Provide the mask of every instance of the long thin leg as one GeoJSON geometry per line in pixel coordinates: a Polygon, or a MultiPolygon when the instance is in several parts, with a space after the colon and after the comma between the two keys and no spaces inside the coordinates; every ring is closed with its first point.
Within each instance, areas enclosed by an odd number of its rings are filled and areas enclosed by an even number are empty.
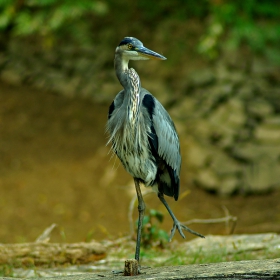
{"type": "Polygon", "coordinates": [[[142,196],[140,187],[138,179],[134,178],[135,185],[138,201],[138,209],[139,215],[138,219],[137,238],[136,245],[135,258],[138,262],[139,265],[140,251],[141,237],[143,220],[145,209],[145,204],[142,196]]]}
{"type": "Polygon", "coordinates": [[[173,228],[172,228],[170,236],[169,241],[171,241],[175,233],[176,229],[177,229],[182,237],[185,238],[185,236],[183,232],[182,233],[182,229],[186,230],[189,232],[202,238],[206,238],[204,236],[197,232],[196,232],[184,225],[179,222],[173,213],[167,202],[164,198],[163,194],[161,193],[159,193],[158,196],[161,201],[164,205],[168,211],[173,220],[174,224],[173,223],[173,228]]]}

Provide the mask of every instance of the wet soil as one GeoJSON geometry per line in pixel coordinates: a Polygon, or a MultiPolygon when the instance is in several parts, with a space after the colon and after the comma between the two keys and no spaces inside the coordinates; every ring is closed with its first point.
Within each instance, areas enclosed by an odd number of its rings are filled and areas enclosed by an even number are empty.
{"type": "MultiPolygon", "coordinates": [[[[22,86],[18,87],[0,83],[0,243],[34,241],[46,227],[54,223],[59,226],[52,236],[52,241],[76,242],[93,238],[99,240],[118,237],[129,233],[128,210],[130,201],[135,194],[132,179],[124,170],[119,161],[110,155],[106,142],[105,126],[109,104],[95,104],[88,100],[72,99],[22,86]]],[[[280,191],[263,194],[247,196],[220,197],[197,188],[191,184],[183,163],[181,175],[181,194],[181,198],[176,202],[171,199],[167,199],[174,212],[182,222],[195,218],[207,219],[224,217],[223,205],[227,208],[231,214],[238,218],[235,233],[280,232],[280,191]]],[[[172,222],[163,206],[158,200],[155,194],[145,196],[147,207],[156,209],[165,213],[165,220],[162,227],[167,230],[171,228],[172,222]]],[[[193,225],[192,228],[204,234],[227,234],[227,229],[224,224],[207,224],[205,225],[193,225]]]]}

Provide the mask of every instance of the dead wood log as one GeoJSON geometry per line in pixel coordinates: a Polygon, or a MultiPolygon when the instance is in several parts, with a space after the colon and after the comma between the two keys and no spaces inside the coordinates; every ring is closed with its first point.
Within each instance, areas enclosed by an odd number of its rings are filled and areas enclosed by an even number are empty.
{"type": "MultiPolygon", "coordinates": [[[[197,280],[201,279],[206,280],[217,280],[248,279],[255,280],[259,279],[270,280],[275,280],[280,279],[280,259],[274,259],[270,260],[264,260],[242,261],[207,264],[199,264],[183,266],[179,266],[163,267],[151,269],[152,268],[142,268],[142,274],[135,276],[124,276],[120,274],[113,274],[112,272],[104,273],[89,273],[76,275],[66,276],[52,277],[51,280],[113,280],[111,279],[118,280],[160,280],[197,280]]],[[[42,277],[40,280],[47,280],[51,278],[42,277]]],[[[10,280],[11,278],[0,278],[0,280],[10,280]]],[[[13,278],[14,280],[25,279],[23,278],[13,278]]]]}
{"type": "Polygon", "coordinates": [[[14,266],[31,265],[41,265],[64,264],[68,263],[72,264],[87,263],[104,258],[106,254],[106,250],[104,246],[99,243],[94,241],[88,243],[84,242],[68,244],[66,243],[54,243],[36,242],[32,243],[12,244],[0,244],[0,264],[10,264],[14,266]]]}

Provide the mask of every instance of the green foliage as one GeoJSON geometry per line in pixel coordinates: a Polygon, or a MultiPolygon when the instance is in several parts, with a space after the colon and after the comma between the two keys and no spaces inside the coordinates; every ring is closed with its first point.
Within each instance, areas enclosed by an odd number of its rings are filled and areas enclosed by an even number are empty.
{"type": "MultiPolygon", "coordinates": [[[[176,0],[172,1],[164,0],[156,2],[147,0],[135,1],[121,0],[117,1],[111,0],[81,0],[77,1],[57,0],[0,0],[0,30],[8,33],[13,36],[37,38],[46,47],[51,47],[60,41],[72,42],[82,45],[93,45],[93,31],[100,26],[100,16],[108,15],[102,19],[102,28],[115,29],[115,22],[126,31],[133,30],[138,32],[156,30],[162,20],[171,19],[187,21],[194,18],[206,25],[198,45],[199,52],[211,59],[217,58],[221,49],[236,49],[244,46],[253,52],[263,54],[276,63],[280,63],[280,52],[279,48],[280,40],[280,0],[204,0],[196,1],[176,0]]],[[[103,31],[102,38],[104,39],[107,33],[103,31]]]]}
{"type": "Polygon", "coordinates": [[[161,229],[160,230],[160,225],[163,221],[164,217],[162,213],[153,209],[150,209],[148,215],[145,215],[143,219],[142,235],[142,239],[141,244],[146,248],[154,247],[158,247],[163,248],[168,241],[169,236],[168,236],[167,232],[161,229]]]}
{"type": "Polygon", "coordinates": [[[194,252],[189,252],[183,251],[179,248],[173,252],[169,256],[165,256],[163,252],[159,253],[159,254],[162,259],[167,258],[158,265],[160,266],[164,265],[167,266],[175,265],[198,264],[217,263],[221,262],[238,261],[244,260],[265,259],[269,259],[278,258],[280,254],[275,251],[263,250],[252,250],[244,251],[233,253],[229,253],[226,248],[221,248],[215,251],[211,250],[207,252],[201,248],[194,252]]]}
{"type": "Polygon", "coordinates": [[[0,30],[4,31],[11,29],[11,35],[27,37],[25,36],[35,35],[41,38],[46,38],[48,43],[51,44],[52,40],[61,35],[70,35],[70,37],[78,37],[83,40],[89,37],[90,29],[90,24],[85,24],[87,20],[91,17],[105,14],[107,11],[107,5],[103,2],[95,0],[90,1],[86,0],[73,1],[43,0],[27,0],[23,1],[11,0],[0,0],[0,30]]]}
{"type": "Polygon", "coordinates": [[[179,0],[172,0],[174,1],[166,0],[158,1],[155,5],[155,1],[146,0],[136,1],[136,12],[141,15],[143,20],[154,22],[158,19],[162,19],[167,17],[171,18],[182,19],[199,18],[203,16],[207,13],[208,0],[193,1],[179,0]]]}
{"type": "Polygon", "coordinates": [[[209,22],[208,27],[204,35],[203,35],[198,48],[200,52],[206,55],[210,58],[216,58],[220,47],[235,49],[241,46],[245,46],[254,52],[261,53],[273,59],[276,63],[280,63],[280,54],[279,50],[280,38],[280,24],[279,20],[280,14],[280,2],[271,0],[249,0],[245,1],[239,0],[223,0],[219,1],[210,1],[209,12],[209,22]]]}
{"type": "Polygon", "coordinates": [[[8,264],[3,264],[5,265],[0,265],[0,276],[3,277],[13,277],[13,272],[14,274],[13,268],[14,267],[8,264]]]}

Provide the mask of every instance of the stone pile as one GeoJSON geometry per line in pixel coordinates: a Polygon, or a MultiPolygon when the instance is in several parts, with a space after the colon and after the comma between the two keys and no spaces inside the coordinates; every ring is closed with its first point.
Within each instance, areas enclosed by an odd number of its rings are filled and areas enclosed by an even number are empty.
{"type": "Polygon", "coordinates": [[[102,89],[105,80],[108,85],[114,82],[117,83],[112,69],[113,65],[113,54],[109,59],[107,54],[113,51],[110,49],[105,49],[98,45],[91,47],[77,47],[73,45],[64,44],[51,49],[44,49],[36,44],[32,45],[32,42],[23,42],[15,38],[10,41],[5,52],[0,52],[0,79],[7,83],[17,85],[26,84],[41,90],[53,92],[64,95],[68,97],[79,96],[79,97],[92,99],[98,102],[108,101],[112,99],[111,95],[106,95],[107,91],[102,89]],[[108,59],[110,62],[110,71],[108,71],[108,59]]]}
{"type": "Polygon", "coordinates": [[[271,69],[267,69],[266,65],[256,60],[252,64],[249,70],[235,67],[224,61],[208,69],[191,74],[185,96],[171,113],[180,121],[179,129],[186,137],[188,167],[190,168],[192,180],[198,185],[205,189],[226,195],[237,193],[257,193],[280,187],[280,74],[271,69]]]}

